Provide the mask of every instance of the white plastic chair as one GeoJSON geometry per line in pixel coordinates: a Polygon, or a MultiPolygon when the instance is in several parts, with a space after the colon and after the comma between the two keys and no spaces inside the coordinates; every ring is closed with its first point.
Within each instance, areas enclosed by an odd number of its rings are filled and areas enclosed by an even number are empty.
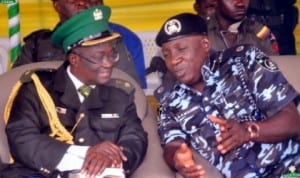
{"type": "Polygon", "coordinates": [[[9,56],[9,39],[7,38],[0,38],[0,74],[1,74],[7,71],[9,56]]]}
{"type": "MultiPolygon", "coordinates": [[[[156,34],[157,36],[157,31],[139,31],[141,32],[136,32],[136,33],[141,40],[143,47],[144,56],[145,60],[145,66],[147,69],[150,65],[151,60],[153,56],[161,56],[160,49],[160,47],[156,45],[155,40],[156,34]]],[[[147,89],[144,89],[146,95],[153,95],[153,91],[160,86],[161,82],[161,78],[160,75],[162,75],[158,72],[156,72],[146,75],[147,89]]]]}

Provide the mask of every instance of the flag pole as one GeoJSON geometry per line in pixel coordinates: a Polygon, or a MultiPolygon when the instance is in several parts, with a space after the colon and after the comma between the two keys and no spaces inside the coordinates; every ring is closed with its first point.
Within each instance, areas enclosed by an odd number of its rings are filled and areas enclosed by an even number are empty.
{"type": "Polygon", "coordinates": [[[10,64],[14,64],[13,63],[17,58],[19,55],[21,51],[21,47],[20,26],[19,5],[18,0],[15,0],[15,2],[8,5],[8,9],[9,25],[9,29],[10,47],[11,47],[10,54],[10,64]]]}

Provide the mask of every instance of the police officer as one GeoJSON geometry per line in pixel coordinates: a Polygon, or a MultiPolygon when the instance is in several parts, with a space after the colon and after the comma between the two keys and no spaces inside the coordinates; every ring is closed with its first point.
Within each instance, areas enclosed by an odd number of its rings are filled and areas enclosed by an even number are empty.
{"type": "Polygon", "coordinates": [[[164,152],[164,159],[170,167],[186,178],[199,177],[210,174],[194,161],[191,151],[193,149],[215,166],[224,177],[232,178],[249,177],[279,177],[289,172],[289,168],[300,172],[300,144],[294,139],[300,136],[300,119],[294,100],[298,94],[295,90],[287,81],[277,67],[266,54],[253,45],[238,45],[219,52],[214,52],[210,54],[211,46],[205,21],[197,15],[186,13],[182,13],[169,18],[162,26],[156,38],[156,44],[162,47],[162,52],[168,69],[178,82],[172,87],[169,94],[160,99],[158,123],[158,131],[164,152]]]}
{"type": "Polygon", "coordinates": [[[67,178],[68,171],[76,170],[89,177],[94,177],[102,173],[107,168],[113,167],[118,168],[120,174],[131,175],[143,160],[147,149],[147,136],[136,113],[133,92],[128,92],[113,86],[109,85],[111,73],[114,65],[120,58],[119,54],[115,49],[116,40],[120,38],[119,34],[111,31],[108,22],[111,12],[108,6],[99,5],[81,12],[71,18],[58,27],[51,37],[53,43],[62,47],[67,55],[67,59],[57,70],[45,71],[27,72],[22,78],[23,85],[20,89],[14,101],[9,101],[12,106],[6,129],[10,148],[14,163],[0,173],[3,178],[30,177],[40,178],[61,176],[67,178]]]}
{"type": "MultiPolygon", "coordinates": [[[[50,40],[52,34],[59,25],[74,15],[83,10],[94,6],[103,4],[103,0],[77,0],[73,1],[63,0],[53,0],[53,6],[59,17],[60,21],[54,29],[54,30],[43,29],[35,31],[23,39],[25,43],[22,47],[21,53],[17,60],[14,62],[13,67],[15,67],[33,62],[46,61],[61,60],[65,60],[65,54],[62,48],[58,46],[53,45],[50,40]]],[[[146,88],[145,68],[143,51],[142,44],[139,38],[131,31],[123,26],[114,23],[110,23],[110,28],[117,32],[121,34],[123,40],[121,40],[116,49],[120,52],[121,59],[116,66],[118,68],[124,71],[136,80],[140,84],[142,88],[146,88]]]]}

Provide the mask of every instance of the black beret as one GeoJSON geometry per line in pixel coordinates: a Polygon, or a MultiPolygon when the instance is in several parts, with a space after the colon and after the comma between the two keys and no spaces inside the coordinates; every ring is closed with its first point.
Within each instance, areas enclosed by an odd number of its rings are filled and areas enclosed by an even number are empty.
{"type": "Polygon", "coordinates": [[[170,18],[165,22],[158,33],[155,40],[158,46],[162,46],[163,43],[189,35],[207,35],[207,26],[205,20],[204,20],[199,16],[195,14],[189,13],[181,13],[170,18]]]}

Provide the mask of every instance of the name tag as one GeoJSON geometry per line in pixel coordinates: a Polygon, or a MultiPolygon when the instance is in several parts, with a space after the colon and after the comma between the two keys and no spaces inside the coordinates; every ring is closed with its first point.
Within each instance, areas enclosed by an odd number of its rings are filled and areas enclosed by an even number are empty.
{"type": "Polygon", "coordinates": [[[103,113],[102,115],[101,113],[101,118],[106,119],[115,119],[120,118],[119,114],[117,113],[103,113]]]}

